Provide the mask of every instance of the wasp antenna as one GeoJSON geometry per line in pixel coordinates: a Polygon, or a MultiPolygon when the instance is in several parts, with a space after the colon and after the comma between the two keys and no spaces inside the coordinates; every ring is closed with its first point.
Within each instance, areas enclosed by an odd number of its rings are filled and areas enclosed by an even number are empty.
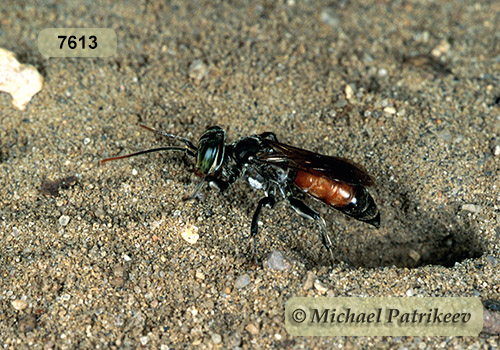
{"type": "Polygon", "coordinates": [[[163,132],[150,127],[143,124],[139,124],[139,126],[149,131],[162,136],[178,140],[184,142],[188,147],[188,148],[194,152],[196,152],[197,148],[189,139],[176,135],[163,132]]]}
{"type": "Polygon", "coordinates": [[[191,156],[195,156],[197,154],[190,149],[186,147],[180,147],[170,146],[168,147],[163,147],[145,150],[126,155],[107,158],[101,160],[100,163],[102,165],[107,162],[131,157],[149,153],[161,151],[182,151],[191,156]]]}

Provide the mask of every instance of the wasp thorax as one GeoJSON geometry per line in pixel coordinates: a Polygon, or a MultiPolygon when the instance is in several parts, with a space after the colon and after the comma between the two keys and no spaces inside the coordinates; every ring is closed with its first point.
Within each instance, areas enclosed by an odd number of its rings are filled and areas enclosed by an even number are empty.
{"type": "Polygon", "coordinates": [[[258,152],[262,150],[262,146],[260,142],[257,138],[253,137],[247,137],[237,142],[233,149],[233,155],[236,160],[239,164],[244,164],[250,161],[258,152]]]}
{"type": "Polygon", "coordinates": [[[196,166],[199,171],[206,175],[215,173],[220,167],[224,159],[225,143],[225,131],[219,127],[215,126],[207,129],[200,138],[198,145],[196,166]]]}

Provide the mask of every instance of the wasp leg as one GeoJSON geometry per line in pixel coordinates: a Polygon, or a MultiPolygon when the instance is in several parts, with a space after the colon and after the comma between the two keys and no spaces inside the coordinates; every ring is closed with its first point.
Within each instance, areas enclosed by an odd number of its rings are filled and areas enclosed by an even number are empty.
{"type": "Polygon", "coordinates": [[[258,230],[258,219],[260,215],[262,208],[265,206],[272,208],[276,202],[274,197],[272,196],[262,198],[259,202],[253,216],[251,226],[251,237],[253,241],[253,249],[255,264],[257,264],[257,254],[256,237],[258,230]]]}
{"type": "Polygon", "coordinates": [[[212,176],[206,176],[198,183],[192,193],[188,196],[183,198],[184,201],[192,200],[196,197],[198,193],[201,189],[204,183],[208,182],[209,186],[213,188],[214,187],[218,188],[221,192],[225,191],[228,187],[229,183],[225,181],[212,176]]]}
{"type": "Polygon", "coordinates": [[[192,192],[189,196],[185,196],[181,199],[184,201],[188,201],[191,200],[195,198],[205,182],[204,178],[203,180],[202,180],[198,183],[192,192]]]}
{"type": "Polygon", "coordinates": [[[315,221],[319,224],[321,231],[321,236],[322,242],[325,247],[328,251],[330,255],[330,258],[333,264],[335,261],[333,251],[333,246],[329,236],[326,230],[326,224],[323,218],[319,214],[319,213],[312,209],[303,202],[296,198],[290,197],[288,200],[293,209],[301,216],[315,221]]]}
{"type": "Polygon", "coordinates": [[[204,178],[205,179],[203,180],[208,182],[210,187],[219,189],[220,192],[224,192],[229,186],[230,185],[228,182],[212,176],[208,176],[204,178]]]}

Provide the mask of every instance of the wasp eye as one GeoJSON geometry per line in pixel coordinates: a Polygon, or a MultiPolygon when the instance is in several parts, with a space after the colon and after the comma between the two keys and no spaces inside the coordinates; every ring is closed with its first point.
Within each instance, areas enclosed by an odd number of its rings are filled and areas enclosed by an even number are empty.
{"type": "Polygon", "coordinates": [[[203,149],[199,149],[198,153],[197,162],[197,167],[201,172],[205,174],[209,174],[213,173],[216,169],[212,169],[216,166],[217,153],[217,149],[214,147],[206,147],[203,149]]]}
{"type": "Polygon", "coordinates": [[[218,170],[222,164],[224,158],[225,146],[224,142],[225,140],[225,133],[220,127],[211,127],[204,132],[199,141],[197,156],[197,167],[199,171],[206,175],[212,174],[218,170]]]}

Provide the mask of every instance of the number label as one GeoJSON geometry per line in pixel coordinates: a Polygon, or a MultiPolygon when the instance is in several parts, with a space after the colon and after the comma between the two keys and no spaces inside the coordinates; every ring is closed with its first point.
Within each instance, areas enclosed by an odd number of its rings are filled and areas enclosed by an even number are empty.
{"type": "Polygon", "coordinates": [[[39,50],[44,56],[53,57],[107,57],[111,56],[116,52],[117,46],[117,38],[114,30],[106,28],[49,28],[41,31],[38,38],[38,44],[39,50]]]}
{"type": "MultiPolygon", "coordinates": [[[[67,45],[70,49],[76,49],[78,44],[77,40],[81,43],[81,47],[82,49],[86,49],[85,42],[85,37],[84,35],[77,39],[76,36],[72,35],[68,37],[65,35],[60,35],[57,37],[61,40],[59,48],[63,49],[66,38],[68,38],[67,45]]],[[[90,35],[89,37],[90,43],[87,47],[90,49],[96,49],[97,47],[97,39],[95,35],[90,35]]]]}

